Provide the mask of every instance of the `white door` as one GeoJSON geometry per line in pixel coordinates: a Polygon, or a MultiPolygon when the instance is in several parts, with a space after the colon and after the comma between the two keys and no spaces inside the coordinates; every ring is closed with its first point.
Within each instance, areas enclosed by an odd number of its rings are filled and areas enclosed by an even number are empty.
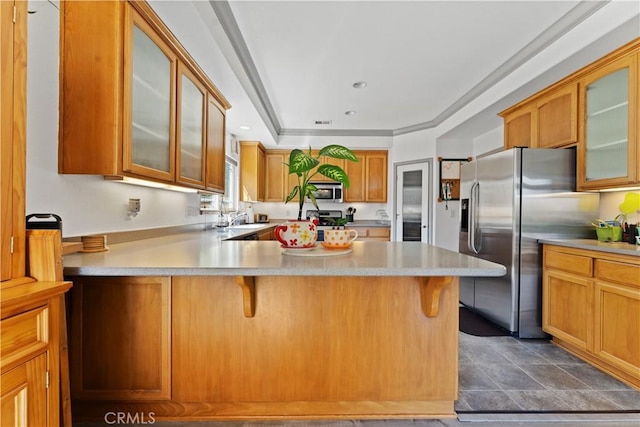
{"type": "Polygon", "coordinates": [[[431,161],[422,161],[414,163],[397,165],[396,170],[395,212],[396,216],[395,229],[395,241],[418,241],[431,244],[430,220],[431,206],[431,190],[430,179],[431,161]]]}

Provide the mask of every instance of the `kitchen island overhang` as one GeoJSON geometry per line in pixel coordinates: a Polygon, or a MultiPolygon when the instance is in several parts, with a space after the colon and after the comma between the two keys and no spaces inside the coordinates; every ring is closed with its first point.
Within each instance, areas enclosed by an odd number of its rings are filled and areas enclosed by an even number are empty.
{"type": "Polygon", "coordinates": [[[65,256],[65,273],[74,283],[72,319],[72,405],[76,419],[100,419],[106,412],[153,413],[156,419],[227,419],[442,418],[455,416],[454,403],[457,398],[458,354],[458,276],[500,276],[505,267],[420,243],[354,242],[352,254],[318,258],[284,255],[277,242],[237,241],[203,246],[195,259],[196,247],[207,240],[197,236],[192,239],[177,239],[174,246],[162,241],[154,245],[126,244],[105,253],[65,256]],[[113,335],[114,330],[123,332],[122,341],[113,335]],[[166,250],[183,252],[170,257],[166,250]],[[103,372],[102,377],[91,374],[96,370],[103,372]]]}

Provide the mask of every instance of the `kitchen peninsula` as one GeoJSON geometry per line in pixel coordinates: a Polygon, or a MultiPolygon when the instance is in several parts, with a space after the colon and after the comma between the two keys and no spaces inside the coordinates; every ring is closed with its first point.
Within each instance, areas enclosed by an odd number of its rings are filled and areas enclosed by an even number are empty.
{"type": "Polygon", "coordinates": [[[276,241],[228,241],[212,230],[111,245],[109,251],[68,255],[64,260],[65,277],[73,281],[71,325],[71,371],[74,420],[103,419],[108,412],[121,411],[159,419],[412,418],[453,418],[458,385],[458,276],[498,276],[506,274],[503,266],[417,242],[354,241],[351,253],[327,256],[300,256],[285,254],[276,241]]]}

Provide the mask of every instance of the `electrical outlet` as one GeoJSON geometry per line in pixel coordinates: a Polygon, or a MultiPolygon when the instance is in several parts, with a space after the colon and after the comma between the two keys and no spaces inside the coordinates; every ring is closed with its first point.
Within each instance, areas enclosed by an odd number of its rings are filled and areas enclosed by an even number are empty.
{"type": "Polygon", "coordinates": [[[140,212],[140,199],[129,199],[129,212],[137,213],[140,212]]]}

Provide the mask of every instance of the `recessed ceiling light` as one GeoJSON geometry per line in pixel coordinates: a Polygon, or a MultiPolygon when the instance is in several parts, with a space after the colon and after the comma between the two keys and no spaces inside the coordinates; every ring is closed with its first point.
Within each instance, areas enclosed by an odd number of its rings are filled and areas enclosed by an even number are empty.
{"type": "Polygon", "coordinates": [[[246,125],[241,125],[240,124],[239,129],[244,130],[250,130],[251,128],[250,126],[246,125]]]}
{"type": "Polygon", "coordinates": [[[353,84],[352,86],[357,89],[365,88],[367,85],[368,84],[364,81],[358,81],[354,83],[353,84]]]}
{"type": "Polygon", "coordinates": [[[344,113],[344,114],[348,116],[351,116],[356,114],[356,112],[357,111],[349,110],[344,113]]]}

